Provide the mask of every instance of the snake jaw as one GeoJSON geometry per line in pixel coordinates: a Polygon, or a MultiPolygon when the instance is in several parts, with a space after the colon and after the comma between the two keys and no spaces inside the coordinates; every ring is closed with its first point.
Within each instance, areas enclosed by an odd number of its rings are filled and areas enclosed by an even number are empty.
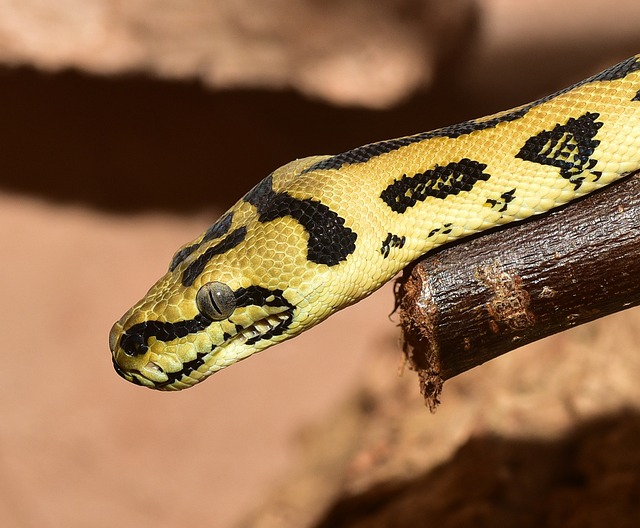
{"type": "MultiPolygon", "coordinates": [[[[181,369],[174,372],[170,372],[166,381],[155,384],[153,388],[160,390],[179,390],[190,387],[198,383],[208,376],[284,339],[293,319],[293,306],[288,306],[282,311],[271,313],[244,326],[236,323],[233,330],[224,334],[224,341],[218,345],[211,345],[211,351],[204,353],[198,353],[196,359],[183,363],[181,369]]],[[[229,320],[233,322],[233,315],[229,320]]]]}
{"type": "Polygon", "coordinates": [[[192,386],[211,374],[247,357],[286,338],[294,317],[295,306],[286,299],[282,291],[253,286],[236,290],[238,307],[227,319],[215,322],[200,313],[193,318],[172,323],[156,320],[130,321],[126,315],[112,327],[109,340],[115,370],[121,377],[133,383],[160,390],[179,390],[192,386]]]}
{"type": "MultiPolygon", "coordinates": [[[[249,327],[243,327],[235,334],[231,336],[223,346],[236,345],[234,346],[253,345],[259,341],[283,334],[289,326],[293,316],[290,310],[287,311],[270,314],[265,317],[254,322],[249,327]]],[[[242,357],[237,357],[236,361],[246,356],[242,355],[242,357]]],[[[227,366],[225,361],[221,368],[227,366]]]]}

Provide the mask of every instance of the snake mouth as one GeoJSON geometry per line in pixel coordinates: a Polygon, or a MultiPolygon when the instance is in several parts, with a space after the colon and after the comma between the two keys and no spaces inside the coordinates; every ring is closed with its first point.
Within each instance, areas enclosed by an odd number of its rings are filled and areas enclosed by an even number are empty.
{"type": "Polygon", "coordinates": [[[150,380],[148,375],[152,372],[159,376],[161,368],[157,363],[145,365],[145,372],[135,373],[145,377],[145,381],[153,381],[154,387],[159,390],[178,390],[192,386],[215,372],[248,356],[255,352],[254,346],[263,341],[268,341],[264,348],[272,344],[269,340],[285,333],[293,319],[293,310],[291,306],[284,311],[270,314],[263,318],[254,322],[246,327],[235,325],[235,331],[224,335],[224,341],[219,345],[213,345],[210,351],[205,353],[198,353],[196,359],[183,363],[181,369],[175,372],[163,372],[166,379],[162,381],[156,381],[150,380]],[[222,351],[229,351],[223,355],[222,351]]]}
{"type": "Polygon", "coordinates": [[[246,327],[240,327],[236,326],[236,334],[228,336],[225,342],[222,346],[227,346],[231,344],[248,345],[254,344],[261,340],[268,339],[283,334],[290,325],[293,318],[293,310],[289,308],[284,311],[270,314],[246,327]]]}

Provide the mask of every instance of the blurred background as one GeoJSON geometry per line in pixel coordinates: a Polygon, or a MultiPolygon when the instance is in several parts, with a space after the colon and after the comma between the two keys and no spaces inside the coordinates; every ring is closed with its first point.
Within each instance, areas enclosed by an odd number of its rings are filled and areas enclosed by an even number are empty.
{"type": "Polygon", "coordinates": [[[640,3],[630,0],[595,1],[419,0],[241,1],[169,0],[0,0],[0,214],[3,262],[0,277],[0,523],[8,527],[416,526],[478,526],[633,526],[623,522],[639,518],[640,458],[639,313],[631,310],[528,346],[446,383],[438,412],[432,416],[422,403],[414,374],[404,370],[391,286],[300,337],[224,371],[189,391],[164,394],[129,385],[113,372],[108,345],[109,327],[164,273],[176,248],[198,235],[245,192],[275,168],[299,156],[336,153],[372,141],[419,132],[521,104],[577,81],[640,51],[640,3]]]}

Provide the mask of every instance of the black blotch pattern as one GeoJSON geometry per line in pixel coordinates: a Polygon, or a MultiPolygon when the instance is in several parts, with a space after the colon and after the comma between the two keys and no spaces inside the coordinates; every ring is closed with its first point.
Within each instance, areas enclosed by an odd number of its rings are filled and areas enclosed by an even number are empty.
{"type": "Polygon", "coordinates": [[[363,163],[375,157],[398,149],[429,138],[434,137],[433,132],[404,137],[390,140],[386,140],[357,147],[353,149],[331,157],[316,163],[304,170],[303,173],[310,172],[316,170],[339,169],[344,165],[363,163]]]}
{"type": "MultiPolygon", "coordinates": [[[[345,165],[364,163],[372,158],[398,149],[411,144],[436,137],[442,137],[455,138],[478,131],[493,128],[504,122],[514,121],[526,115],[531,109],[571,90],[592,82],[605,82],[623,78],[630,73],[640,70],[640,63],[634,56],[602,72],[543,98],[529,104],[496,117],[484,120],[472,120],[411,136],[373,143],[350,150],[323,160],[306,169],[303,173],[315,170],[330,169],[338,169],[345,165]]],[[[640,100],[638,94],[634,100],[640,100]]]]}
{"type": "Polygon", "coordinates": [[[168,341],[201,331],[211,324],[211,321],[199,313],[194,319],[179,321],[174,323],[151,320],[136,324],[127,330],[122,336],[120,342],[120,346],[127,355],[132,356],[138,356],[144,354],[148,348],[148,339],[153,336],[162,341],[168,341]]]}
{"type": "Polygon", "coordinates": [[[578,84],[584,84],[588,82],[599,81],[609,81],[621,79],[633,72],[640,70],[640,63],[637,58],[633,56],[605,70],[578,84]]]}
{"type": "Polygon", "coordinates": [[[203,237],[201,243],[207,242],[223,236],[228,233],[232,224],[233,218],[233,213],[229,212],[224,215],[217,221],[213,225],[208,228],[203,237]]]}
{"type": "Polygon", "coordinates": [[[246,238],[246,227],[242,226],[232,232],[218,243],[206,250],[185,269],[182,276],[182,284],[186,287],[191,286],[195,280],[202,272],[210,260],[215,256],[226,252],[240,244],[246,238]]]}
{"type": "Polygon", "coordinates": [[[193,244],[183,248],[178,251],[173,257],[169,267],[170,272],[174,271],[186,258],[200,247],[200,244],[193,244]]]}
{"type": "MultiPolygon", "coordinates": [[[[221,218],[208,228],[200,242],[181,249],[175,254],[169,267],[169,271],[174,271],[187,257],[200,248],[203,243],[219,238],[227,234],[232,224],[233,218],[233,212],[224,214],[221,218]]],[[[272,191],[272,175],[270,175],[259,183],[245,195],[244,200],[254,204],[266,202],[272,194],[276,194],[272,191]]],[[[197,275],[188,278],[192,284],[195,279],[197,275]]],[[[205,268],[199,265],[201,269],[200,272],[205,268]]],[[[210,256],[222,253],[217,252],[210,256]]],[[[195,273],[196,267],[192,273],[195,273]]],[[[183,285],[184,283],[184,274],[183,276],[183,285]]]]}
{"type": "Polygon", "coordinates": [[[174,271],[186,258],[200,247],[204,243],[223,236],[228,232],[231,226],[233,218],[233,213],[227,213],[207,229],[200,243],[194,244],[181,249],[175,254],[169,267],[169,271],[174,271]]]}
{"type": "Polygon", "coordinates": [[[160,387],[170,384],[174,383],[179,380],[184,376],[187,376],[191,374],[191,372],[195,371],[206,362],[207,353],[199,353],[195,359],[191,361],[186,362],[182,365],[182,369],[176,372],[171,373],[167,373],[167,381],[157,384],[159,388],[160,387]]]}
{"type": "MultiPolygon", "coordinates": [[[[586,171],[590,171],[596,165],[597,160],[590,158],[601,141],[594,139],[603,123],[596,121],[600,114],[588,112],[578,118],[571,118],[564,124],[558,124],[551,130],[546,130],[528,139],[515,157],[542,165],[559,167],[561,176],[573,183],[578,190],[585,178],[582,174],[586,171]]],[[[598,178],[601,174],[597,171],[591,171],[598,178]]]]}
{"type": "Polygon", "coordinates": [[[483,172],[487,165],[463,157],[459,162],[452,162],[443,167],[438,165],[433,169],[411,176],[403,175],[401,179],[395,181],[382,191],[380,198],[394,211],[402,214],[409,208],[415,206],[419,201],[423,201],[428,197],[444,199],[449,196],[458,194],[463,191],[470,191],[479,180],[485,181],[489,179],[490,174],[483,172]]]}
{"type": "Polygon", "coordinates": [[[504,212],[508,209],[508,204],[513,201],[515,197],[516,188],[501,194],[500,199],[487,199],[485,203],[489,205],[493,208],[496,208],[498,205],[501,206],[498,212],[504,212]]]}
{"type": "Polygon", "coordinates": [[[269,290],[265,288],[257,286],[251,286],[251,287],[239,289],[236,293],[236,297],[240,306],[248,306],[252,305],[265,306],[286,307],[286,317],[281,323],[263,334],[247,339],[246,344],[250,345],[262,340],[271,338],[275,336],[283,334],[290,325],[293,319],[293,313],[295,308],[290,302],[286,300],[281,290],[269,290]]]}
{"type": "Polygon", "coordinates": [[[301,224],[308,233],[307,252],[307,259],[312,262],[332,266],[339,264],[355,251],[356,233],[344,225],[344,219],[325,205],[318,201],[310,199],[296,199],[285,192],[277,193],[272,188],[272,177],[268,176],[245,196],[244,200],[255,206],[258,212],[260,222],[266,222],[287,216],[292,217],[301,224]]]}
{"type": "Polygon", "coordinates": [[[382,243],[380,252],[385,260],[389,256],[391,248],[402,248],[406,242],[406,236],[399,236],[395,234],[388,233],[386,239],[382,243]]]}
{"type": "Polygon", "coordinates": [[[452,224],[450,223],[446,223],[448,224],[444,224],[442,230],[441,228],[441,233],[444,234],[450,234],[452,231],[452,224]]]}
{"type": "Polygon", "coordinates": [[[259,210],[265,208],[270,200],[277,194],[273,189],[273,175],[271,174],[262,180],[256,185],[244,196],[243,200],[253,205],[259,210]]]}
{"type": "Polygon", "coordinates": [[[272,306],[280,307],[285,306],[292,311],[294,307],[284,296],[284,292],[278,289],[272,290],[259,286],[252,286],[245,288],[241,288],[234,292],[238,307],[255,306],[272,306]]]}
{"type": "Polygon", "coordinates": [[[426,238],[428,238],[440,233],[443,234],[447,234],[451,233],[452,229],[452,223],[447,223],[440,227],[436,228],[430,231],[426,238]]]}
{"type": "Polygon", "coordinates": [[[472,120],[445,127],[432,131],[421,133],[416,135],[378,142],[362,146],[321,161],[306,169],[303,174],[314,170],[331,169],[338,169],[345,165],[364,163],[372,158],[418,142],[436,137],[443,137],[456,138],[477,131],[492,128],[503,122],[513,121],[525,115],[531,107],[526,107],[501,116],[483,121],[472,120]]]}
{"type": "Polygon", "coordinates": [[[632,99],[632,101],[640,101],[640,89],[632,99]]]}
{"type": "Polygon", "coordinates": [[[290,215],[301,224],[308,233],[307,254],[307,259],[315,263],[330,266],[337,265],[355,251],[355,242],[358,236],[354,231],[344,225],[344,219],[320,202],[310,199],[296,199],[285,193],[280,193],[275,196],[267,208],[260,212],[260,221],[265,222],[290,215]]]}

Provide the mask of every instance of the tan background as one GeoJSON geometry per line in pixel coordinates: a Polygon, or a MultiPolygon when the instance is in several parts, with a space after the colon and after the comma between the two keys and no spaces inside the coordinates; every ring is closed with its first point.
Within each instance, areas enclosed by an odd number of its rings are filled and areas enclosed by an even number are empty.
{"type": "MultiPolygon", "coordinates": [[[[507,0],[299,2],[252,0],[242,2],[70,0],[62,2],[0,0],[0,145],[0,232],[2,236],[0,386],[0,518],[3,526],[32,527],[188,526],[226,527],[248,518],[257,525],[310,524],[337,492],[288,499],[287,471],[299,482],[300,433],[326,417],[340,429],[336,413],[362,383],[390,392],[406,386],[416,390],[402,396],[413,405],[408,428],[413,450],[385,441],[352,444],[347,474],[335,478],[351,491],[366,489],[370,479],[385,480],[399,466],[404,477],[444,461],[471,437],[494,434],[517,438],[552,438],[591,417],[640,407],[637,313],[629,312],[529,347],[446,384],[441,410],[434,417],[421,407],[413,374],[395,375],[401,358],[396,327],[387,317],[394,303],[390,287],[299,338],[223,372],[192,390],[176,394],[155,393],[123,382],[112,370],[107,338],[110,325],[164,272],[175,249],[202,231],[241,194],[280,164],[304,155],[337,152],[370,141],[425,130],[528,101],[640,51],[640,4],[634,1],[511,2],[507,0]],[[274,488],[281,503],[272,506],[274,488]],[[399,460],[401,450],[414,458],[399,460]]],[[[403,406],[387,408],[387,422],[401,414],[403,406]]]]}

